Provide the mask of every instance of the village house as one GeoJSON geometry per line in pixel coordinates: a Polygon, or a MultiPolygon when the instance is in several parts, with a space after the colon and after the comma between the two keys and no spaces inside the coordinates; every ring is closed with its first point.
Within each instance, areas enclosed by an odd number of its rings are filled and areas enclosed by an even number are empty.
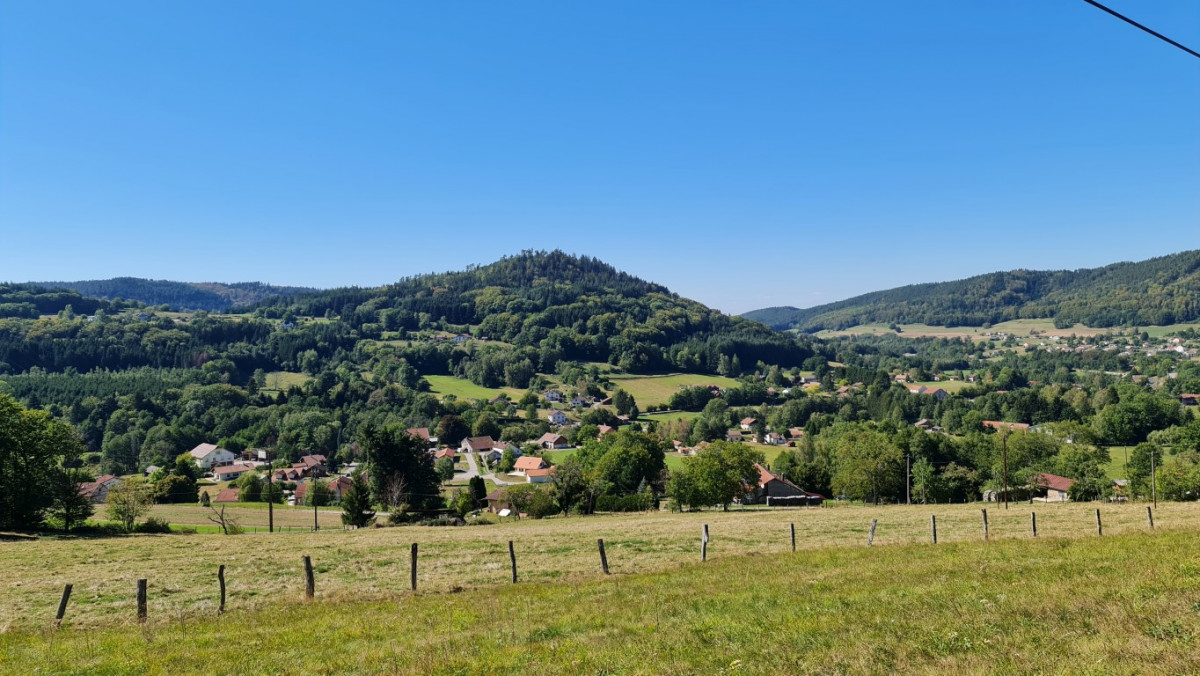
{"type": "Polygon", "coordinates": [[[822,504],[824,497],[818,494],[805,491],[785,478],[773,474],[765,467],[759,464],[754,464],[759,473],[759,481],[752,494],[746,498],[747,504],[764,504],[818,505],[822,504]]]}
{"type": "Polygon", "coordinates": [[[743,441],[742,431],[738,429],[728,429],[725,438],[726,441],[735,442],[739,442],[743,441]]]}
{"type": "Polygon", "coordinates": [[[558,425],[564,425],[568,423],[569,419],[566,414],[561,411],[555,410],[547,414],[547,419],[551,424],[558,425]]]}
{"type": "Polygon", "coordinates": [[[436,442],[436,438],[431,437],[430,431],[428,427],[423,427],[419,428],[410,428],[406,429],[406,433],[413,437],[420,439],[428,444],[436,442]]]}
{"type": "Polygon", "coordinates": [[[526,470],[525,475],[528,483],[536,484],[539,483],[547,483],[552,481],[555,468],[552,467],[541,469],[536,469],[526,470]]]}
{"type": "MultiPolygon", "coordinates": [[[[349,489],[353,482],[350,478],[340,476],[329,481],[327,485],[330,492],[330,500],[333,502],[340,502],[344,493],[349,489]]],[[[293,495],[293,504],[298,505],[304,504],[309,488],[312,484],[312,481],[307,481],[302,483],[298,484],[293,495]]]]}
{"type": "Polygon", "coordinates": [[[246,473],[256,469],[250,465],[238,463],[238,464],[227,465],[218,467],[213,470],[214,477],[219,481],[231,481],[236,479],[246,473]]]}
{"type": "Polygon", "coordinates": [[[498,513],[505,509],[511,509],[511,502],[508,497],[506,488],[497,488],[491,492],[485,497],[488,507],[488,511],[492,513],[498,513]]]}
{"type": "Polygon", "coordinates": [[[790,440],[797,440],[803,437],[804,433],[803,429],[795,427],[787,429],[787,435],[790,440]]]}
{"type": "Polygon", "coordinates": [[[1030,429],[1030,425],[1025,423],[1018,423],[1001,421],[985,420],[981,422],[984,427],[1000,430],[1019,431],[1027,431],[1030,429]]]}
{"type": "Polygon", "coordinates": [[[1068,501],[1070,488],[1076,482],[1072,479],[1047,473],[1040,473],[1035,477],[1033,501],[1050,502],[1057,502],[1068,501]]]}
{"type": "Polygon", "coordinates": [[[489,436],[481,437],[469,437],[462,440],[460,447],[461,452],[482,452],[490,450],[496,446],[496,442],[489,436]]]}
{"type": "Polygon", "coordinates": [[[219,465],[232,463],[237,457],[234,453],[226,449],[218,447],[216,444],[200,443],[188,453],[199,469],[206,470],[210,469],[215,465],[219,465]]]}
{"type": "Polygon", "coordinates": [[[120,481],[119,477],[112,475],[103,475],[94,481],[81,484],[79,488],[80,494],[94,503],[101,503],[106,501],[110,489],[117,485],[120,481]]]}
{"type": "Polygon", "coordinates": [[[452,461],[456,461],[457,457],[457,450],[449,447],[445,447],[434,452],[434,459],[439,460],[443,458],[448,458],[452,461]]]}
{"type": "Polygon", "coordinates": [[[940,401],[945,399],[948,395],[946,391],[938,387],[916,386],[910,386],[906,388],[910,393],[915,394],[928,395],[933,397],[940,401]]]}
{"type": "Polygon", "coordinates": [[[764,443],[771,445],[783,445],[786,443],[786,439],[780,434],[773,432],[768,432],[764,437],[764,443]]]}
{"type": "Polygon", "coordinates": [[[312,477],[320,477],[328,474],[327,460],[326,456],[319,454],[301,456],[299,463],[293,463],[293,468],[300,470],[303,476],[312,477]]]}
{"type": "Polygon", "coordinates": [[[562,393],[556,390],[549,390],[544,393],[544,397],[547,401],[554,402],[563,402],[563,397],[562,393]]]}
{"type": "Polygon", "coordinates": [[[532,456],[524,456],[517,459],[514,465],[513,473],[518,475],[525,476],[531,470],[539,470],[546,469],[549,465],[543,458],[532,456]]]}
{"type": "Polygon", "coordinates": [[[617,431],[616,428],[608,425],[600,425],[598,428],[598,433],[597,438],[601,438],[617,431]]]}
{"type": "Polygon", "coordinates": [[[567,438],[559,434],[553,433],[546,433],[537,440],[538,445],[548,450],[566,449],[569,445],[567,438]]]}
{"type": "Polygon", "coordinates": [[[215,503],[229,503],[238,502],[240,489],[238,488],[226,488],[220,490],[212,501],[215,503]]]}
{"type": "Polygon", "coordinates": [[[298,481],[304,478],[303,474],[300,470],[293,468],[281,468],[273,471],[272,476],[273,481],[298,481]]]}
{"type": "Polygon", "coordinates": [[[757,421],[755,418],[748,417],[741,420],[739,426],[742,431],[751,431],[753,427],[757,421]]]}

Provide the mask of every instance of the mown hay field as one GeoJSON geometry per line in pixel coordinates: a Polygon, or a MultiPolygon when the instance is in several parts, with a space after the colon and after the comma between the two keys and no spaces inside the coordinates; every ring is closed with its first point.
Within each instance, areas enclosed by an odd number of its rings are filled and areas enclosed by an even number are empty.
{"type": "MultiPolygon", "coordinates": [[[[308,548],[319,559],[317,597],[302,603],[299,585],[282,583],[275,591],[244,562],[232,576],[238,589],[225,616],[185,597],[185,590],[151,584],[150,620],[139,628],[129,605],[94,627],[72,619],[60,630],[23,625],[0,633],[0,673],[109,674],[792,674],[979,673],[1184,674],[1200,672],[1200,564],[1194,527],[1177,525],[1197,512],[1167,507],[1161,513],[1165,528],[1150,533],[1132,518],[1135,509],[1108,512],[1119,535],[1086,535],[1087,508],[1044,510],[1048,531],[1077,536],[1025,538],[1014,519],[995,518],[1003,537],[985,543],[965,533],[939,545],[896,542],[917,537],[923,510],[883,510],[877,547],[846,541],[868,509],[814,510],[805,522],[805,549],[794,554],[774,541],[787,516],[780,513],[716,515],[630,523],[630,519],[581,519],[497,528],[492,536],[518,538],[522,576],[519,585],[507,584],[508,566],[491,567],[507,553],[491,543],[465,550],[457,535],[422,539],[434,561],[457,549],[466,568],[431,569],[423,581],[468,568],[485,570],[488,587],[444,594],[447,578],[415,594],[401,590],[393,575],[387,594],[346,581],[353,568],[342,549],[372,555],[393,535],[419,529],[350,533],[322,543],[317,537],[237,538],[236,550],[286,545],[289,568],[299,568],[295,553],[308,548]],[[599,575],[573,548],[597,531],[607,534],[615,576],[599,575]],[[682,527],[694,546],[702,518],[713,525],[712,557],[703,565],[675,534],[682,527]],[[541,557],[530,555],[531,545],[553,533],[565,551],[541,557]],[[655,559],[634,541],[661,539],[667,551],[655,559]],[[552,582],[537,567],[551,562],[573,571],[552,582]],[[810,529],[821,525],[839,532],[816,533],[810,529]]],[[[175,548],[213,541],[213,537],[171,538],[165,567],[188,564],[175,548]]],[[[127,559],[129,551],[117,550],[112,558],[91,563],[111,574],[114,564],[145,569],[154,563],[127,559]]],[[[946,523],[967,527],[971,510],[946,511],[946,523]]],[[[132,598],[132,578],[110,592],[132,598]]],[[[194,566],[208,557],[194,552],[194,566]]]]}
{"type": "MultiPolygon", "coordinates": [[[[148,535],[112,538],[56,538],[0,543],[0,562],[8,581],[0,590],[0,628],[45,626],[53,617],[63,584],[75,585],[67,617],[73,626],[94,626],[125,622],[133,616],[136,579],[147,578],[152,616],[207,615],[215,608],[217,567],[226,564],[230,609],[247,610],[300,603],[303,595],[302,556],[310,555],[317,569],[317,599],[392,600],[409,595],[409,548],[414,541],[420,545],[419,587],[422,592],[447,592],[506,584],[510,576],[507,541],[514,541],[523,582],[536,584],[586,581],[600,574],[596,540],[604,538],[611,570],[619,575],[675,569],[698,560],[702,524],[710,525],[709,561],[790,553],[790,524],[795,524],[798,549],[864,548],[871,519],[878,519],[874,548],[930,541],[930,515],[936,513],[940,543],[977,542],[983,538],[979,505],[874,507],[864,506],[636,514],[523,520],[483,526],[449,527],[410,526],[349,531],[338,529],[277,533],[148,535]]],[[[991,541],[1030,540],[1029,511],[1037,510],[1040,538],[1096,538],[1094,504],[1065,504],[988,506],[991,541]]],[[[1105,537],[1147,531],[1144,505],[1102,505],[1105,537]]],[[[1193,529],[1200,520],[1200,504],[1162,503],[1156,515],[1158,531],[1193,529]]]]}

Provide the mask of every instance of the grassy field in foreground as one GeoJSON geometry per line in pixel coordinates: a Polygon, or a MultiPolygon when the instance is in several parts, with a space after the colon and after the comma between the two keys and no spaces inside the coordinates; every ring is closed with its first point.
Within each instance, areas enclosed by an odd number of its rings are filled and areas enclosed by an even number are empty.
{"type": "MultiPolygon", "coordinates": [[[[982,537],[978,505],[901,506],[847,506],[766,510],[762,508],[680,514],[663,512],[513,521],[495,525],[459,527],[407,527],[224,536],[211,534],[62,539],[0,543],[0,564],[10,582],[0,588],[0,627],[44,626],[53,616],[63,583],[74,584],[69,617],[75,626],[94,626],[126,621],[133,613],[133,592],[137,578],[149,579],[151,612],[156,616],[201,616],[213,610],[217,566],[226,564],[230,607],[243,611],[301,602],[303,587],[301,557],[310,554],[317,571],[318,595],[325,598],[392,599],[408,588],[408,556],[411,542],[421,545],[420,586],[422,591],[445,592],[504,584],[508,577],[507,540],[514,540],[524,581],[538,584],[588,581],[599,573],[595,539],[605,538],[611,570],[620,575],[673,569],[697,559],[701,525],[711,525],[710,559],[777,554],[790,550],[789,524],[795,523],[799,549],[863,547],[871,519],[879,519],[875,540],[877,546],[928,542],[930,514],[936,514],[941,543],[977,541],[982,537]]],[[[1040,537],[1095,538],[1094,504],[1037,504],[1040,537]]],[[[1007,511],[990,507],[991,540],[1029,539],[1029,505],[1015,505],[1007,511]]],[[[1144,505],[1102,505],[1106,536],[1146,531],[1144,505]]],[[[1155,519],[1160,531],[1192,527],[1200,521],[1200,503],[1161,503],[1155,519]]]]}
{"type": "Polygon", "coordinates": [[[354,590],[327,592],[319,576],[317,600],[311,604],[282,602],[269,609],[248,612],[237,606],[220,618],[211,609],[185,617],[154,606],[147,626],[16,630],[0,633],[0,673],[155,674],[205,673],[426,674],[698,674],[1075,673],[1088,674],[1200,672],[1200,572],[1192,530],[1098,538],[956,543],[723,556],[655,572],[546,584],[503,585],[459,594],[392,593],[390,599],[366,601],[354,590]]]}
{"type": "Polygon", "coordinates": [[[633,375],[609,375],[614,385],[627,391],[634,397],[640,409],[646,409],[649,405],[666,404],[670,398],[680,387],[713,384],[725,388],[739,386],[739,381],[714,375],[677,373],[671,374],[643,376],[633,375]]]}

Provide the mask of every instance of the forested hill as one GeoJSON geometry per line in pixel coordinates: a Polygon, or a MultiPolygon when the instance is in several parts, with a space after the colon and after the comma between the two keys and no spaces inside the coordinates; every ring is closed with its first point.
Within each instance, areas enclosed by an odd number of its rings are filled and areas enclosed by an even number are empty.
{"type": "MultiPolygon", "coordinates": [[[[250,310],[274,319],[293,316],[338,317],[366,337],[425,329],[432,325],[460,327],[466,333],[518,347],[506,358],[529,359],[539,368],[552,370],[556,360],[609,361],[633,372],[667,368],[715,373],[721,356],[738,356],[741,362],[796,365],[813,354],[806,346],[751,321],[728,316],[670,292],[666,287],[623,273],[597,259],[560,252],[526,252],[463,271],[416,276],[378,288],[346,288],[267,300],[250,310]]],[[[429,363],[416,355],[407,355],[411,363],[429,363]]]]}
{"type": "Polygon", "coordinates": [[[846,328],[865,323],[920,323],[942,326],[975,326],[1021,318],[1053,318],[1060,328],[1079,323],[1095,327],[1130,325],[1162,325],[1200,320],[1200,250],[1193,250],[1134,263],[1124,262],[1093,269],[1046,271],[1017,270],[991,273],[955,281],[912,285],[867,294],[811,308],[775,307],[752,311],[742,315],[778,329],[796,328],[805,331],[846,328]]]}
{"type": "Polygon", "coordinates": [[[34,282],[30,284],[47,288],[69,289],[92,298],[133,300],[147,305],[156,306],[167,305],[170,309],[184,311],[191,310],[224,311],[235,305],[250,305],[275,296],[291,296],[299,293],[316,291],[312,288],[269,285],[257,282],[228,283],[204,282],[198,283],[123,277],[104,280],[90,280],[67,282],[34,282]]]}
{"type": "Polygon", "coordinates": [[[71,313],[92,314],[98,310],[111,311],[134,305],[133,303],[114,303],[104,300],[85,297],[77,291],[63,288],[46,288],[32,284],[12,284],[0,283],[0,318],[18,318],[35,319],[42,315],[57,314],[69,309],[71,313]]]}

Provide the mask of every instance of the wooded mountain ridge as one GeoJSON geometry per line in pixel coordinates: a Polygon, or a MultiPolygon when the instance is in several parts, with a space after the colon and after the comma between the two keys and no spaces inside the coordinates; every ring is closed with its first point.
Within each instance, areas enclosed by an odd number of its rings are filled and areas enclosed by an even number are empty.
{"type": "Polygon", "coordinates": [[[31,285],[47,288],[73,290],[84,296],[108,300],[117,299],[129,300],[152,306],[165,305],[175,311],[224,311],[234,306],[254,304],[273,296],[289,296],[318,290],[310,287],[280,286],[256,282],[221,283],[217,282],[183,282],[127,277],[119,277],[111,279],[56,282],[30,282],[31,285]]]}
{"type": "Polygon", "coordinates": [[[1053,318],[1060,328],[1080,323],[1093,327],[1164,325],[1200,320],[1200,250],[1192,250],[1136,262],[1120,262],[1099,268],[1049,271],[1019,270],[989,273],[955,281],[915,284],[866,294],[840,301],[804,309],[787,306],[759,309],[741,315],[777,329],[797,329],[808,332],[843,329],[867,323],[924,324],[940,326],[976,326],[1023,318],[1053,318]]]}

